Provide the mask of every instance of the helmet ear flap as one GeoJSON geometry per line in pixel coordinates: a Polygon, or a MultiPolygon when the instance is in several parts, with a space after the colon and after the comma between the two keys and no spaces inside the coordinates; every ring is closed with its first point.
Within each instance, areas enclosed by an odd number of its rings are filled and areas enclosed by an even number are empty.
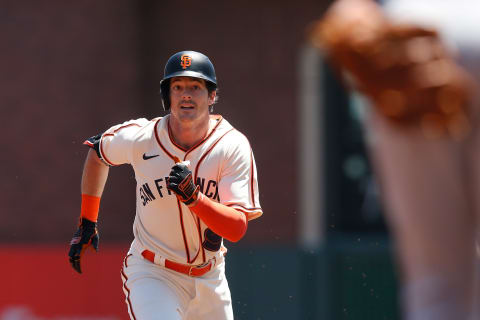
{"type": "Polygon", "coordinates": [[[170,79],[164,79],[166,80],[162,80],[160,84],[160,91],[162,99],[162,104],[165,111],[169,111],[170,107],[170,103],[169,88],[170,79]]]}

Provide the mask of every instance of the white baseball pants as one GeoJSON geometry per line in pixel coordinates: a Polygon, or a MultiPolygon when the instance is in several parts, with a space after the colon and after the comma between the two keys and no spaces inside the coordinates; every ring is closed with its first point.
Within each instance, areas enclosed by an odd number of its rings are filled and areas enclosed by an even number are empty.
{"type": "Polygon", "coordinates": [[[192,277],[170,270],[146,260],[138,252],[134,252],[126,257],[121,274],[123,282],[123,289],[126,296],[126,301],[130,318],[134,320],[152,320],[156,319],[169,320],[233,320],[233,312],[230,292],[225,274],[225,263],[223,256],[217,264],[214,269],[201,277],[192,277]]]}

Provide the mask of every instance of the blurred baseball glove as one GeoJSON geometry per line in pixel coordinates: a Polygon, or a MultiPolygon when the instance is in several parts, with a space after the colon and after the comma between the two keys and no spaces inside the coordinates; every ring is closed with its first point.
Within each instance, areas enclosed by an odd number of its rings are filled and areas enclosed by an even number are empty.
{"type": "Polygon", "coordinates": [[[335,65],[345,72],[353,87],[368,97],[376,109],[387,118],[400,125],[419,125],[430,136],[439,136],[447,134],[456,138],[463,138],[470,128],[467,112],[467,102],[469,98],[469,78],[466,72],[457,65],[444,46],[436,32],[419,26],[394,24],[386,17],[375,2],[368,0],[339,0],[332,5],[321,20],[314,22],[309,30],[309,36],[313,45],[324,50],[335,65]]]}

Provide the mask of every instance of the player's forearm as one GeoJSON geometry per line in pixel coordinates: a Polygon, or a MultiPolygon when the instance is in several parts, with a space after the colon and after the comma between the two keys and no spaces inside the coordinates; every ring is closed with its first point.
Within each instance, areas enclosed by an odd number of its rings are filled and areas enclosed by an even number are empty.
{"type": "Polygon", "coordinates": [[[85,161],[82,177],[81,186],[82,199],[80,216],[93,222],[97,222],[101,196],[108,176],[109,167],[100,160],[92,148],[89,152],[85,161]]]}
{"type": "Polygon", "coordinates": [[[247,229],[247,219],[244,213],[211,200],[205,196],[199,194],[199,198],[195,204],[189,209],[196,214],[212,231],[230,241],[235,242],[239,241],[244,235],[247,229]]]}
{"type": "Polygon", "coordinates": [[[87,156],[84,166],[82,177],[81,186],[81,193],[84,194],[97,197],[101,197],[108,177],[109,167],[102,162],[97,156],[94,150],[90,149],[87,156]]]}

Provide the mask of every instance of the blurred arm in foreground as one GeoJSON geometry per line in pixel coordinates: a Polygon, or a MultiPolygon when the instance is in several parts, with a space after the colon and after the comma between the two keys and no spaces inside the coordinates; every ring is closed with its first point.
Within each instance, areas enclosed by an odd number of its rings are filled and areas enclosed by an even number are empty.
{"type": "MultiPolygon", "coordinates": [[[[397,259],[401,270],[402,308],[405,319],[414,320],[474,319],[475,297],[475,272],[476,265],[475,236],[478,231],[480,215],[480,135],[477,115],[480,108],[475,92],[479,90],[473,74],[469,74],[448,49],[436,26],[395,20],[372,0],[341,0],[333,3],[321,20],[312,24],[309,33],[312,44],[321,49],[345,77],[346,84],[366,96],[373,107],[364,126],[369,133],[371,158],[380,184],[389,226],[395,240],[397,259]]],[[[474,1],[464,0],[456,2],[421,1],[421,4],[406,0],[404,8],[412,10],[420,21],[441,21],[441,17],[453,16],[460,11],[452,8],[463,5],[465,16],[455,16],[456,21],[475,21],[474,1]],[[437,19],[427,19],[434,14],[437,19]]],[[[464,48],[460,45],[458,49],[461,55],[464,48]]],[[[477,42],[472,47],[480,48],[477,42]]],[[[480,49],[476,53],[479,58],[480,49]]]]}

